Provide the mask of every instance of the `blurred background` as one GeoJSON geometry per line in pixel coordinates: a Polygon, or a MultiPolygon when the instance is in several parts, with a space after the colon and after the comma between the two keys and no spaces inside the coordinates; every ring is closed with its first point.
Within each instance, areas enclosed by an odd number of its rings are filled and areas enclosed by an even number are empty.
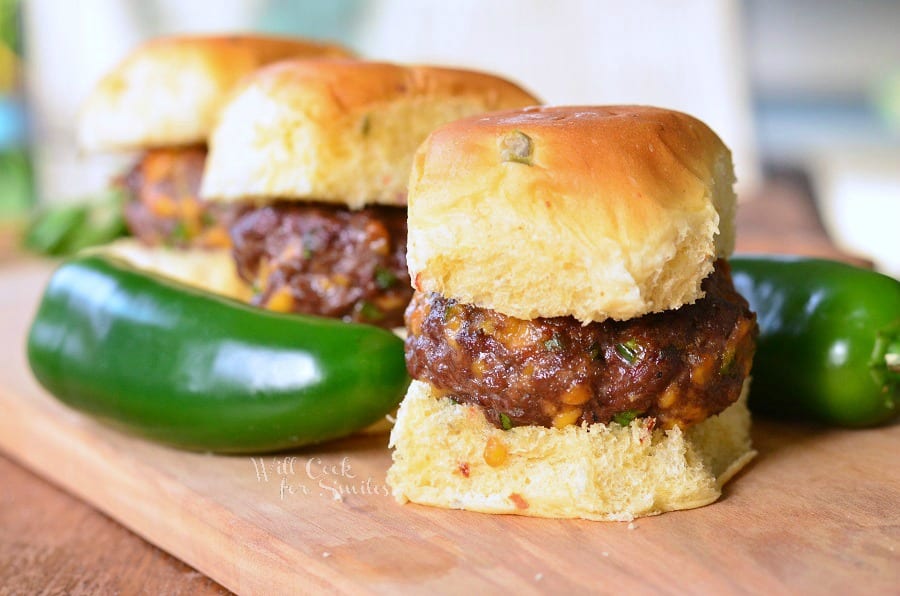
{"type": "Polygon", "coordinates": [[[874,261],[882,269],[900,276],[900,242],[895,231],[900,220],[900,2],[889,0],[651,0],[624,3],[607,0],[329,0],[77,0],[0,0],[0,219],[14,222],[35,205],[71,200],[99,191],[128,161],[128,155],[82,155],[74,145],[74,124],[79,106],[99,78],[139,42],[156,35],[191,32],[259,31],[340,41],[368,58],[467,66],[497,72],[518,81],[549,103],[635,103],[659,105],[684,110],[708,122],[734,151],[741,200],[747,205],[778,182],[813,197],[821,222],[842,249],[874,261]]]}

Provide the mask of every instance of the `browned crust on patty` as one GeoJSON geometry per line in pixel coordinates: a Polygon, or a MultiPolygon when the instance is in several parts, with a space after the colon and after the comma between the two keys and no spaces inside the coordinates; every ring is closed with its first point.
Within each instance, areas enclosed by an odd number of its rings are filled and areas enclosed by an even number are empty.
{"type": "Polygon", "coordinates": [[[702,283],[707,296],[679,309],[623,321],[608,321],[583,325],[571,317],[523,320],[430,294],[417,293],[406,314],[409,332],[405,350],[410,374],[458,400],[479,405],[496,426],[528,424],[559,427],[579,423],[627,421],[635,417],[653,417],[661,427],[689,427],[725,409],[738,398],[751,365],[757,331],[755,316],[733,287],[727,262],[718,260],[714,273],[702,283]]]}
{"type": "Polygon", "coordinates": [[[274,310],[321,315],[390,328],[402,326],[404,310],[413,294],[406,266],[406,224],[405,209],[397,207],[374,207],[353,211],[342,207],[317,204],[277,203],[252,209],[241,215],[232,227],[233,251],[240,275],[255,286],[254,303],[274,310]]]}

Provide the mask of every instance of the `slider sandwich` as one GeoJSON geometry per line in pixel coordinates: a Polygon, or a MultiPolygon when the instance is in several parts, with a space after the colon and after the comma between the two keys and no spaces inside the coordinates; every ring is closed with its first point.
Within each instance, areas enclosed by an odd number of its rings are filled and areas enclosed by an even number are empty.
{"type": "Polygon", "coordinates": [[[618,521],[705,505],[719,498],[722,486],[753,457],[745,395],[757,334],[755,315],[733,287],[726,258],[733,249],[735,201],[731,153],[706,124],[681,113],[648,106],[532,108],[474,117],[448,124],[432,133],[416,154],[409,184],[409,271],[416,292],[407,312],[406,360],[413,381],[398,413],[390,441],[395,451],[387,479],[398,501],[492,513],[618,521]]]}
{"type": "Polygon", "coordinates": [[[272,310],[318,315],[390,328],[403,326],[403,313],[412,293],[406,265],[406,198],[409,169],[416,149],[431,130],[452,120],[488,111],[533,105],[539,102],[519,87],[499,77],[471,71],[425,66],[407,66],[347,60],[305,60],[276,63],[245,79],[223,110],[212,134],[202,189],[202,196],[217,205],[240,206],[240,214],[231,226],[233,253],[239,275],[253,287],[252,303],[272,310]]]}
{"type": "Polygon", "coordinates": [[[219,108],[238,81],[264,65],[284,58],[335,57],[349,56],[351,52],[335,45],[294,39],[245,35],[195,36],[157,38],[137,48],[99,83],[81,110],[78,126],[79,145],[87,151],[140,152],[134,166],[115,183],[128,196],[124,214],[130,231],[145,246],[161,250],[144,250],[130,242],[116,248],[127,258],[167,269],[169,273],[200,285],[226,284],[229,277],[233,278],[226,250],[230,245],[228,228],[236,213],[232,206],[210,205],[199,199],[199,188],[207,152],[206,141],[216,119],[219,108]],[[165,252],[164,247],[205,250],[201,252],[165,252]]]}

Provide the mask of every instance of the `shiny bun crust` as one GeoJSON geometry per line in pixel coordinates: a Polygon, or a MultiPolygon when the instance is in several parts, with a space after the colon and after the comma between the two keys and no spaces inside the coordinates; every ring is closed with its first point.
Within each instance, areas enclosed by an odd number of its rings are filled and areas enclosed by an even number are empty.
{"type": "Polygon", "coordinates": [[[626,521],[638,517],[703,506],[715,501],[721,494],[721,487],[756,455],[750,443],[750,417],[744,396],[724,411],[685,431],[652,429],[647,420],[637,419],[629,426],[609,425],[573,426],[557,429],[523,425],[505,432],[489,424],[478,406],[457,404],[446,398],[438,399],[427,383],[413,381],[400,407],[392,434],[393,464],[386,477],[396,500],[471,511],[544,517],[626,521]]]}
{"type": "Polygon", "coordinates": [[[155,39],[139,47],[100,82],[84,105],[80,114],[78,132],[80,145],[87,150],[125,150],[151,147],[205,143],[220,104],[238,80],[268,63],[289,57],[349,56],[351,52],[335,45],[285,38],[242,35],[224,36],[172,37],[155,39]]]}
{"type": "Polygon", "coordinates": [[[508,80],[482,73],[455,69],[340,60],[288,61],[268,67],[246,80],[222,112],[218,126],[212,134],[202,193],[205,197],[220,200],[268,199],[313,200],[345,204],[355,209],[366,204],[405,204],[407,184],[413,153],[431,130],[449,121],[487,111],[538,104],[535,98],[508,80]]]}
{"type": "Polygon", "coordinates": [[[735,198],[731,152],[703,122],[682,113],[650,107],[609,106],[605,107],[543,107],[493,114],[450,123],[432,133],[416,154],[409,184],[409,268],[415,287],[524,319],[570,315],[585,323],[610,318],[623,320],[692,303],[702,296],[701,281],[712,271],[715,258],[729,255],[733,248],[735,198]]]}

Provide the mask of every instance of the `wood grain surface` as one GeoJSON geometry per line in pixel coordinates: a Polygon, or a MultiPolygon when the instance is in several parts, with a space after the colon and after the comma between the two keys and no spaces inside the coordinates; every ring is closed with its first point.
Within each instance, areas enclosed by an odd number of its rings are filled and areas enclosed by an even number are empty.
{"type": "MultiPolygon", "coordinates": [[[[900,470],[896,463],[900,426],[865,431],[835,431],[758,422],[753,433],[759,458],[727,488],[723,500],[709,507],[621,524],[503,517],[398,505],[386,495],[383,478],[390,459],[383,438],[357,439],[263,459],[182,453],[118,434],[63,407],[37,388],[27,373],[21,348],[25,329],[48,269],[45,265],[14,264],[0,272],[0,449],[227,587],[241,593],[316,591],[328,588],[344,592],[459,591],[585,592],[830,593],[897,593],[900,580],[900,470]]],[[[83,592],[216,593],[220,588],[55,489],[33,480],[17,466],[0,461],[0,593],[83,592]]],[[[779,251],[776,230],[758,250],[779,251]]],[[[829,255],[827,243],[795,252],[829,255]]],[[[763,209],[774,223],[789,221],[763,209]]]]}
{"type": "Polygon", "coordinates": [[[148,543],[96,509],[55,487],[0,455],[0,476],[4,487],[0,494],[0,594],[123,594],[216,595],[229,593],[209,578],[168,554],[148,543]]]}

